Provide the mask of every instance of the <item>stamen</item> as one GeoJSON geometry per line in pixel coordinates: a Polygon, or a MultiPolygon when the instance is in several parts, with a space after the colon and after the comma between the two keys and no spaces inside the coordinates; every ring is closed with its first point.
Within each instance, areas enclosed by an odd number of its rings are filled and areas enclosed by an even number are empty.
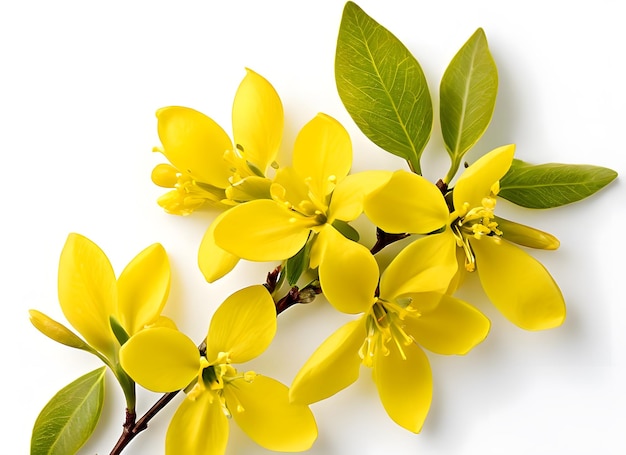
{"type": "Polygon", "coordinates": [[[187,396],[190,400],[195,401],[200,395],[202,393],[206,390],[204,383],[200,380],[194,385],[192,389],[187,395],[187,396]]]}
{"type": "Polygon", "coordinates": [[[486,209],[490,211],[494,210],[496,205],[496,201],[495,198],[489,197],[484,197],[481,201],[482,206],[486,209]]]}
{"type": "Polygon", "coordinates": [[[358,352],[359,356],[362,360],[363,365],[368,367],[372,367],[375,350],[375,336],[367,336],[360,348],[358,352]]]}
{"type": "Polygon", "coordinates": [[[465,267],[468,272],[474,272],[476,267],[476,261],[468,239],[464,239],[463,246],[464,252],[466,256],[465,267]]]}
{"type": "Polygon", "coordinates": [[[231,362],[228,352],[219,352],[213,364],[230,364],[231,362]]]}
{"type": "Polygon", "coordinates": [[[258,374],[253,371],[248,371],[243,374],[243,379],[247,382],[249,383],[253,382],[253,381],[257,375],[258,374]]]}
{"type": "Polygon", "coordinates": [[[405,309],[395,303],[385,302],[378,300],[372,307],[365,323],[366,325],[367,335],[359,350],[359,355],[364,365],[370,367],[373,365],[374,357],[378,355],[387,356],[391,353],[388,344],[392,341],[403,359],[407,358],[405,351],[406,347],[414,342],[412,338],[408,336],[404,329],[403,319],[409,311],[417,311],[409,306],[405,309]]]}

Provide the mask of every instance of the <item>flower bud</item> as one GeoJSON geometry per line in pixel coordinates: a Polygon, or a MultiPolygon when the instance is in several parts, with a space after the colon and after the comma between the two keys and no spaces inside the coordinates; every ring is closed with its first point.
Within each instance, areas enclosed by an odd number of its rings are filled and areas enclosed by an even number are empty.
{"type": "Polygon", "coordinates": [[[157,185],[164,188],[175,188],[178,181],[179,173],[177,169],[172,166],[168,164],[158,164],[153,170],[151,174],[151,178],[153,182],[157,185]]]}
{"type": "Polygon", "coordinates": [[[499,227],[503,233],[502,237],[511,242],[524,246],[532,248],[550,250],[555,250],[561,245],[557,238],[550,234],[531,227],[520,224],[499,217],[495,217],[499,227]]]}
{"type": "Polygon", "coordinates": [[[46,315],[36,310],[29,310],[30,318],[31,323],[42,333],[51,339],[67,346],[88,351],[93,352],[92,348],[74,333],[62,324],[52,319],[46,315]]]}

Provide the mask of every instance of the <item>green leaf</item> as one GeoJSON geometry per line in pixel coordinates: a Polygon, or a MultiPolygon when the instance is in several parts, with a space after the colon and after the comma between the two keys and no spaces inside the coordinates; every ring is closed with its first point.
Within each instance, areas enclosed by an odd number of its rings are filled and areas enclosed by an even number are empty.
{"type": "Polygon", "coordinates": [[[498,195],[518,205],[529,208],[553,208],[581,200],[595,193],[615,179],[618,174],[611,169],[592,165],[578,165],[551,163],[539,165],[534,165],[515,159],[509,171],[500,181],[500,191],[498,195]]]}
{"type": "Polygon", "coordinates": [[[343,236],[352,241],[357,242],[360,240],[360,236],[357,230],[350,225],[346,222],[341,220],[333,220],[332,226],[340,232],[343,236]]]}
{"type": "Polygon", "coordinates": [[[443,76],[440,86],[440,117],[442,133],[445,145],[452,161],[451,168],[445,180],[448,184],[456,173],[463,156],[482,136],[490,123],[494,111],[498,86],[498,75],[495,63],[490,53],[484,32],[480,27],[462,47],[451,61],[443,76]]]}
{"type": "Polygon", "coordinates": [[[79,378],[62,389],[48,402],[39,415],[35,423],[31,440],[31,455],[63,455],[74,454],[90,437],[97,423],[101,413],[104,397],[104,381],[106,367],[101,367],[79,378]]]}
{"type": "Polygon", "coordinates": [[[109,322],[112,330],[116,338],[120,344],[120,346],[124,345],[128,340],[130,336],[116,318],[112,314],[109,318],[109,322]]]}
{"type": "Polygon", "coordinates": [[[430,137],[433,120],[433,108],[426,80],[418,62],[405,46],[390,32],[371,18],[353,2],[347,2],[344,9],[337,42],[335,65],[335,75],[338,92],[346,109],[363,133],[376,144],[388,152],[406,159],[414,172],[421,173],[419,158],[430,137]]]}
{"type": "Polygon", "coordinates": [[[286,261],[286,274],[287,280],[290,286],[294,286],[307,268],[310,261],[311,242],[308,240],[298,253],[286,261]]]}

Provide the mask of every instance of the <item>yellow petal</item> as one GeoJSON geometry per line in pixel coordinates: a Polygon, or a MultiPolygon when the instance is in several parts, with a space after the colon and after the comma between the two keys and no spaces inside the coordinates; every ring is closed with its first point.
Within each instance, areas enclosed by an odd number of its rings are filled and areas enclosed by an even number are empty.
{"type": "Polygon", "coordinates": [[[228,178],[231,174],[229,166],[223,158],[225,151],[232,149],[232,144],[224,130],[215,122],[204,114],[189,108],[181,107],[166,107],[157,111],[159,137],[163,145],[163,153],[172,164],[182,173],[186,174],[199,181],[221,188],[226,188],[228,184],[228,178]]]}
{"type": "Polygon", "coordinates": [[[176,323],[171,319],[165,316],[159,316],[149,327],[149,328],[153,328],[162,327],[178,330],[176,323]]]}
{"type": "Polygon", "coordinates": [[[266,288],[261,285],[255,285],[240,290],[228,297],[215,312],[212,318],[207,339],[207,359],[212,362],[221,352],[228,353],[231,361],[235,363],[242,363],[254,358],[264,351],[270,344],[276,332],[276,310],[274,302],[266,288]]]}
{"type": "Polygon", "coordinates": [[[478,274],[484,290],[491,301],[509,320],[523,329],[532,330],[541,330],[557,327],[564,321],[566,311],[563,297],[557,284],[542,264],[520,248],[507,242],[489,237],[484,237],[479,240],[470,239],[470,243],[475,254],[478,274]]]}
{"type": "Polygon", "coordinates": [[[198,374],[200,366],[200,354],[195,344],[184,334],[176,330],[162,327],[143,330],[130,338],[120,349],[120,364],[132,379],[146,389],[156,392],[170,392],[185,388],[198,374]]]}
{"type": "Polygon", "coordinates": [[[272,85],[264,78],[250,69],[246,69],[247,73],[237,90],[233,104],[232,117],[233,134],[235,143],[243,148],[243,157],[264,173],[275,159],[282,139],[284,120],[283,108],[280,98],[272,85]]]}
{"type": "Polygon", "coordinates": [[[109,358],[113,358],[118,344],[110,327],[109,317],[114,314],[117,303],[117,286],[113,269],[108,259],[102,250],[94,243],[85,237],[78,234],[70,234],[61,253],[58,276],[58,295],[61,308],[66,318],[75,329],[82,335],[89,344],[109,358]]]}
{"type": "Polygon", "coordinates": [[[351,221],[357,218],[363,212],[364,198],[389,181],[393,173],[390,171],[365,171],[349,175],[339,183],[333,192],[331,202],[329,207],[328,222],[331,223],[336,219],[347,221],[351,221]]]}
{"type": "Polygon", "coordinates": [[[506,240],[526,247],[549,250],[556,250],[560,245],[559,240],[554,236],[546,232],[534,228],[501,218],[496,216],[495,220],[498,224],[498,228],[503,231],[503,236],[506,240]]]}
{"type": "Polygon", "coordinates": [[[433,184],[421,176],[405,171],[396,171],[391,177],[388,182],[365,199],[364,210],[369,219],[384,231],[390,233],[427,233],[437,230],[447,223],[449,216],[449,212],[441,191],[433,184]]]}
{"type": "Polygon", "coordinates": [[[490,328],[490,322],[482,313],[472,306],[462,301],[447,295],[443,295],[436,306],[430,312],[424,313],[417,317],[407,316],[404,321],[406,333],[412,336],[418,344],[427,349],[438,354],[449,355],[455,354],[460,355],[465,354],[486,338],[490,328]]]}
{"type": "Polygon", "coordinates": [[[224,388],[226,403],[234,419],[246,434],[258,444],[269,450],[285,452],[295,452],[307,450],[311,447],[317,436],[317,427],[312,413],[306,405],[290,403],[288,397],[288,388],[279,382],[268,377],[257,375],[251,383],[242,378],[237,379],[227,384],[224,388]]]}
{"type": "Polygon", "coordinates": [[[402,250],[389,265],[381,277],[380,288],[380,294],[381,298],[392,301],[403,295],[424,292],[438,292],[443,293],[448,287],[457,270],[456,245],[453,237],[447,229],[443,233],[427,236],[416,240],[402,250]]]}
{"type": "Polygon", "coordinates": [[[217,246],[214,235],[215,227],[227,212],[222,212],[211,224],[203,236],[198,253],[198,264],[201,271],[206,280],[211,283],[221,278],[231,271],[236,266],[239,261],[238,257],[217,246]]]}
{"type": "Polygon", "coordinates": [[[385,409],[392,420],[402,427],[415,433],[420,432],[429,410],[432,398],[432,376],[428,358],[419,346],[413,343],[404,347],[405,360],[401,355],[398,349],[394,346],[389,346],[389,355],[375,355],[373,376],[376,383],[381,401],[385,409]]]}
{"type": "Polygon", "coordinates": [[[226,212],[220,222],[216,224],[214,234],[216,244],[220,247],[234,255],[244,259],[255,261],[263,261],[282,260],[293,256],[300,250],[307,240],[310,228],[318,224],[312,219],[303,217],[286,209],[279,204],[272,200],[256,200],[236,206],[226,212]]]}
{"type": "Polygon", "coordinates": [[[328,224],[325,224],[319,232],[315,235],[310,252],[309,269],[317,269],[323,261],[327,251],[332,251],[328,243],[331,242],[336,238],[331,231],[337,232],[335,228],[328,224]]]}
{"type": "Polygon", "coordinates": [[[320,113],[303,127],[296,138],[293,151],[293,167],[302,179],[310,180],[309,187],[312,193],[317,199],[322,200],[334,189],[336,183],[346,177],[352,164],[352,147],[350,138],[344,127],[335,119],[327,115],[320,113]]]}
{"type": "Polygon", "coordinates": [[[138,254],[124,269],[118,280],[118,319],[127,332],[131,336],[146,326],[153,324],[159,316],[166,302],[170,287],[170,267],[168,257],[161,244],[153,244],[138,254]]]}
{"type": "Polygon", "coordinates": [[[468,272],[465,267],[466,256],[463,248],[456,248],[457,271],[452,279],[448,288],[445,293],[451,295],[455,293],[461,286],[465,281],[466,275],[471,272],[468,272]]]}
{"type": "Polygon", "coordinates": [[[459,178],[454,188],[453,195],[454,206],[456,210],[460,210],[464,203],[468,203],[470,208],[482,206],[482,199],[490,194],[493,185],[501,179],[510,168],[513,158],[515,150],[515,145],[511,144],[497,148],[486,154],[466,169],[459,178]]]}
{"type": "Polygon", "coordinates": [[[229,432],[228,420],[223,411],[219,399],[209,392],[202,393],[194,399],[186,398],[181,404],[174,415],[167,431],[165,444],[166,448],[165,455],[223,455],[226,450],[229,432]]]}
{"type": "Polygon", "coordinates": [[[359,349],[366,337],[364,319],[360,318],[343,326],[324,341],[307,361],[297,374],[290,388],[290,400],[297,403],[310,404],[327,398],[344,389],[357,380],[361,363],[361,359],[358,353],[359,349]]]}
{"type": "Polygon", "coordinates": [[[339,311],[352,314],[366,311],[376,301],[374,296],[378,283],[379,271],[377,263],[367,248],[362,245],[347,239],[330,226],[318,234],[328,236],[325,240],[326,246],[329,253],[323,255],[323,259],[319,267],[319,279],[322,290],[327,300],[339,311]]]}

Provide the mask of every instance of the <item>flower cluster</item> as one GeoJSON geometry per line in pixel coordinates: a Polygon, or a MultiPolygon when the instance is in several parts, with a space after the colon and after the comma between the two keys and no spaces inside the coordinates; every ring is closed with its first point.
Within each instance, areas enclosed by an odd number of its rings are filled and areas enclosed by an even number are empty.
{"type": "MultiPolygon", "coordinates": [[[[71,233],[62,252],[59,269],[59,301],[65,317],[77,333],[33,309],[30,320],[40,331],[57,342],[95,354],[112,370],[126,396],[125,430],[111,454],[118,454],[179,391],[186,394],[172,418],[165,440],[166,454],[224,454],[231,418],[258,444],[271,450],[290,452],[309,449],[317,437],[317,427],[309,405],[332,396],[357,381],[362,367],[371,368],[380,399],[391,420],[411,432],[420,433],[431,406],[433,385],[429,355],[465,355],[487,337],[492,322],[471,303],[457,297],[466,275],[476,273],[490,303],[515,326],[530,331],[558,328],[566,319],[564,296],[548,271],[526,248],[557,249],[560,243],[552,235],[497,216],[498,199],[530,200],[524,191],[546,177],[545,168],[532,166],[514,158],[515,145],[496,147],[456,174],[463,157],[484,132],[493,112],[498,75],[480,28],[454,57],[441,83],[441,128],[451,163],[449,174],[434,183],[421,175],[420,157],[432,129],[432,105],[421,69],[404,45],[350,1],[346,6],[339,35],[336,65],[337,86],[344,105],[363,133],[383,149],[406,160],[408,170],[351,172],[353,153],[349,132],[332,116],[320,112],[302,126],[293,144],[283,144],[284,112],[280,96],[267,79],[249,68],[235,95],[232,110],[233,141],[213,119],[188,107],[167,107],[157,110],[157,129],[161,145],[155,148],[168,160],[152,170],[152,182],[169,190],[157,202],[168,214],[185,215],[207,208],[216,214],[198,247],[198,266],[209,284],[232,272],[240,260],[281,263],[269,272],[266,282],[235,291],[214,313],[205,339],[196,344],[169,319],[161,315],[170,290],[170,266],[163,247],[155,243],[134,258],[117,279],[104,252],[86,237],[71,233]],[[312,302],[319,293],[337,310],[354,318],[334,331],[301,367],[290,386],[239,366],[262,354],[274,339],[277,316],[292,305],[312,302]],[[165,395],[140,420],[136,420],[136,385],[165,395]],[[353,223],[358,218],[378,235],[375,244],[369,246],[353,223]],[[357,51],[363,46],[373,48],[384,41],[386,58],[357,51]],[[382,261],[377,253],[401,238],[406,240],[382,261]],[[349,30],[370,25],[375,32],[358,39],[349,30]],[[283,164],[277,163],[280,144],[292,151],[283,164]],[[401,81],[406,90],[397,91],[396,83],[401,81]],[[377,76],[366,68],[376,64],[377,76]],[[385,72],[396,71],[391,80],[385,72]]],[[[103,387],[103,376],[98,369],[69,385],[47,405],[34,427],[32,446],[45,449],[58,434],[50,431],[51,420],[58,419],[64,398],[103,387]]],[[[68,420],[88,438],[99,417],[103,395],[89,395],[68,420]]],[[[552,208],[574,201],[566,194],[538,196],[552,208]]],[[[69,454],[78,449],[86,437],[63,436],[69,454]]],[[[616,177],[614,172],[606,169],[606,184],[616,177]]]]}

